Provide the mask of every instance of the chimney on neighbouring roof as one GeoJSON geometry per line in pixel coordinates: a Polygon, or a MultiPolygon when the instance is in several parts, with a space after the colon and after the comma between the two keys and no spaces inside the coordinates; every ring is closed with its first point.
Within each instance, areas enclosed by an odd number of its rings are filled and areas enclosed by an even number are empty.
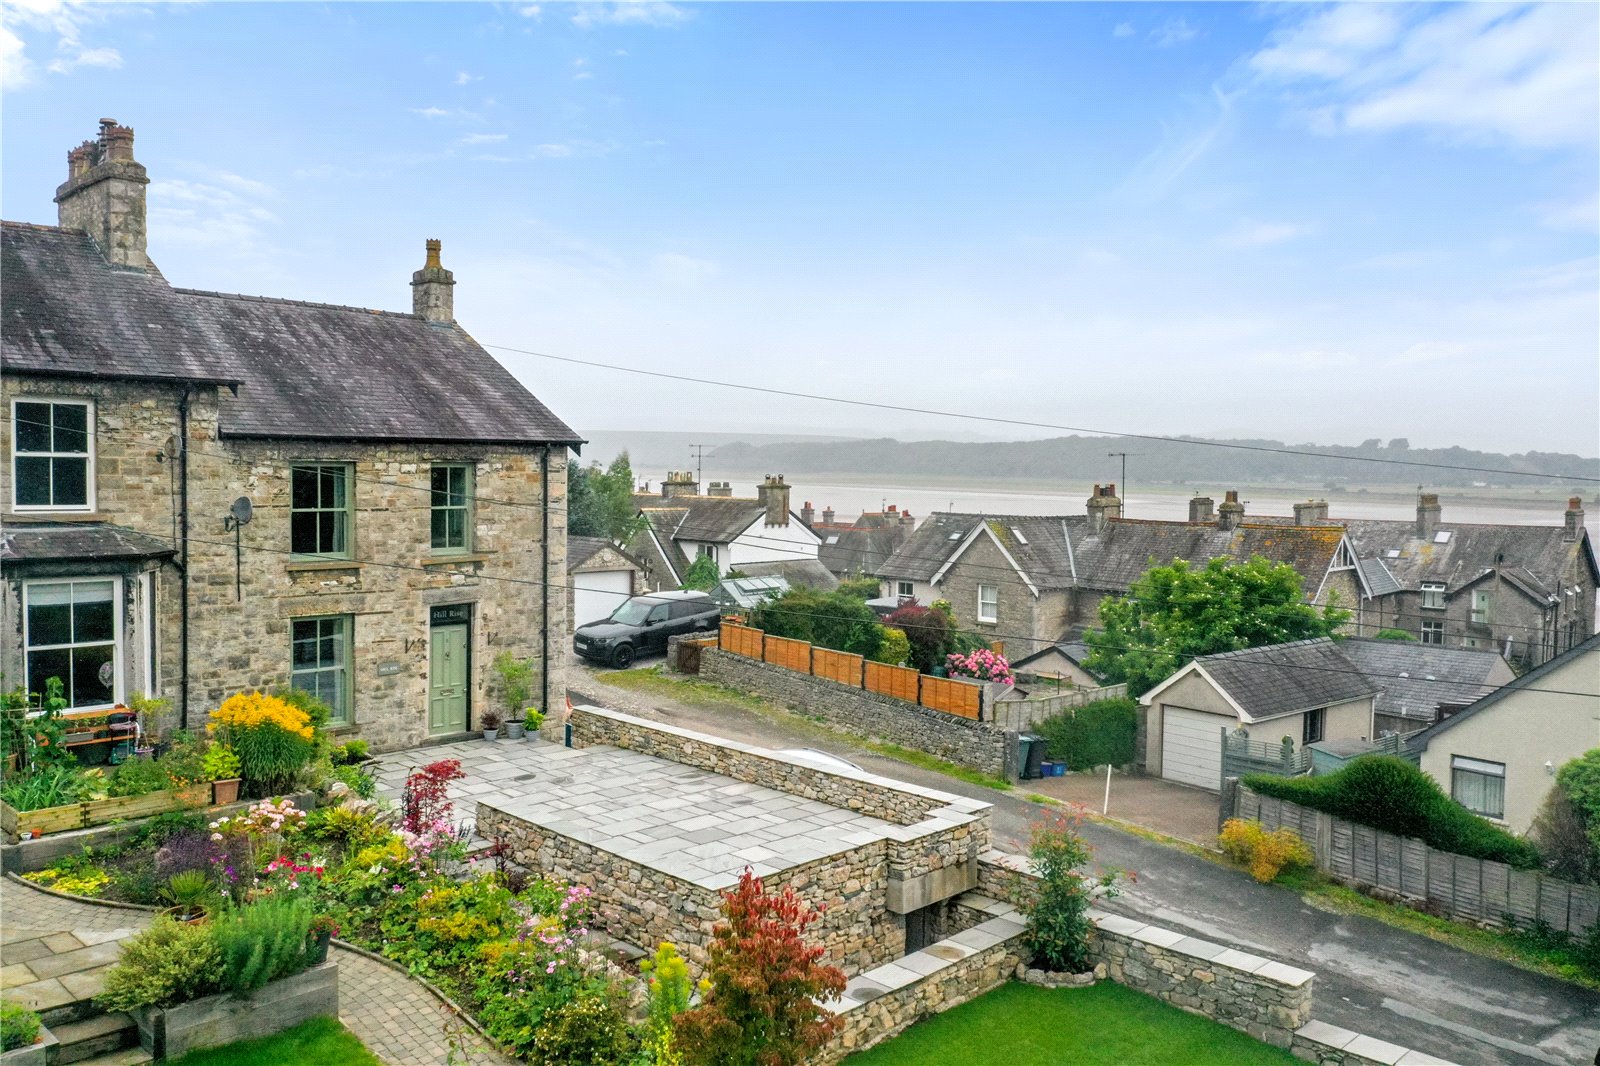
{"type": "Polygon", "coordinates": [[[912,513],[908,510],[900,512],[900,521],[902,525],[910,526],[914,524],[914,519],[912,513]]]}
{"type": "Polygon", "coordinates": [[[767,475],[762,485],[758,487],[758,498],[764,503],[766,511],[765,524],[769,526],[788,526],[790,516],[790,488],[781,475],[767,475]]]}
{"type": "Polygon", "coordinates": [[[663,481],[661,491],[662,497],[667,499],[694,496],[698,496],[698,484],[692,472],[686,471],[670,471],[663,481]]]}
{"type": "Polygon", "coordinates": [[[1569,542],[1576,542],[1579,538],[1583,527],[1585,514],[1580,497],[1574,496],[1569,498],[1567,509],[1565,513],[1565,520],[1563,540],[1569,542]]]}
{"type": "Polygon", "coordinates": [[[85,142],[68,152],[69,176],[57,189],[54,198],[58,206],[58,224],[64,228],[83,231],[91,237],[111,264],[143,270],[150,266],[147,253],[146,169],[133,158],[133,129],[119,125],[113,118],[101,119],[98,140],[85,142]]]}
{"type": "Polygon", "coordinates": [[[711,497],[727,498],[732,496],[732,490],[731,483],[727,482],[712,482],[709,486],[707,495],[711,497]]]}
{"type": "Polygon", "coordinates": [[[1245,512],[1244,506],[1239,502],[1237,490],[1226,490],[1224,502],[1218,507],[1217,525],[1221,530],[1233,530],[1237,528],[1243,519],[1245,512]]]}
{"type": "Polygon", "coordinates": [[[1214,519],[1214,500],[1210,496],[1197,496],[1189,500],[1189,522],[1210,524],[1214,519]]]}
{"type": "Polygon", "coordinates": [[[1317,500],[1312,499],[1294,505],[1294,520],[1296,526],[1305,526],[1324,521],[1328,519],[1328,505],[1326,500],[1317,500]]]}
{"type": "Polygon", "coordinates": [[[815,520],[815,512],[811,501],[806,500],[800,512],[800,517],[803,523],[809,526],[813,525],[815,520]]]}
{"type": "Polygon", "coordinates": [[[835,511],[830,507],[823,510],[821,514],[821,520],[824,525],[830,525],[834,523],[836,515],[835,511]]]}
{"type": "Polygon", "coordinates": [[[1438,529],[1441,517],[1441,509],[1437,494],[1431,493],[1419,493],[1416,515],[1416,537],[1426,540],[1431,540],[1438,529]]]}
{"type": "Polygon", "coordinates": [[[1121,518],[1121,501],[1116,495],[1115,483],[1104,485],[1095,484],[1094,490],[1086,505],[1088,516],[1088,527],[1091,534],[1098,534],[1104,531],[1112,518],[1121,518]]]}
{"type": "Polygon", "coordinates": [[[424,267],[414,273],[411,284],[413,289],[413,314],[431,323],[453,324],[453,287],[455,283],[452,272],[443,268],[440,261],[441,241],[437,239],[429,239],[425,242],[426,258],[424,267]]]}

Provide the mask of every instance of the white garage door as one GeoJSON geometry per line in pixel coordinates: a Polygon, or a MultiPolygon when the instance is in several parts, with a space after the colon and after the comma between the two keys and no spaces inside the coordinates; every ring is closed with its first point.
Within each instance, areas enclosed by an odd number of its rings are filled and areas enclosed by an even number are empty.
{"type": "Polygon", "coordinates": [[[574,628],[590,622],[606,618],[631,595],[632,571],[626,570],[610,571],[581,571],[572,575],[575,592],[572,624],[574,628]]]}
{"type": "Polygon", "coordinates": [[[1165,705],[1163,720],[1162,778],[1214,791],[1220,791],[1221,761],[1221,732],[1234,721],[1228,717],[1165,705]]]}

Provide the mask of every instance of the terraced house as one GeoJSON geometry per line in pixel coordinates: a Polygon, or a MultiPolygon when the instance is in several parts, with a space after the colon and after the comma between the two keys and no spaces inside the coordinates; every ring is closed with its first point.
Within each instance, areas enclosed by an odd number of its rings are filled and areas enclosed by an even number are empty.
{"type": "Polygon", "coordinates": [[[107,119],[97,137],[70,151],[68,180],[57,189],[58,226],[3,223],[3,517],[0,666],[7,682],[41,690],[47,677],[61,677],[73,708],[109,707],[142,693],[171,699],[170,725],[194,724],[232,691],[293,685],[320,694],[334,709],[335,726],[386,750],[472,729],[492,697],[489,663],[501,650],[537,660],[545,705],[564,699],[556,666],[565,629],[565,463],[580,439],[453,321],[453,275],[441,266],[439,242],[428,240],[426,264],[411,276],[412,311],[403,313],[184,289],[169,284],[146,253],[145,169],[133,157],[133,130],[107,119]]]}

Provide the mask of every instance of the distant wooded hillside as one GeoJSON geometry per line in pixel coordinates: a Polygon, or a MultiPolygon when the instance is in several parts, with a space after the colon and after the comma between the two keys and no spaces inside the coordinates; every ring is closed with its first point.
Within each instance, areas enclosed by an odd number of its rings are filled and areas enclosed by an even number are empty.
{"type": "Polygon", "coordinates": [[[1136,456],[1141,481],[1148,483],[1273,483],[1282,482],[1427,484],[1431,486],[1524,485],[1600,476],[1600,459],[1569,454],[1536,452],[1508,455],[1456,447],[1432,449],[1411,448],[1405,440],[1369,440],[1355,446],[1286,444],[1275,440],[1224,440],[1202,443],[1200,437],[1168,442],[1132,438],[1069,436],[1044,440],[997,443],[937,441],[903,442],[891,439],[754,444],[738,442],[720,445],[712,455],[718,467],[754,471],[782,471],[787,474],[940,475],[949,477],[1078,478],[1109,469],[1107,453],[1125,451],[1136,456]],[[1517,476],[1376,462],[1371,459],[1509,470],[1532,476],[1517,476]],[[1294,448],[1311,456],[1217,447],[1206,444],[1244,445],[1256,448],[1294,448]]]}

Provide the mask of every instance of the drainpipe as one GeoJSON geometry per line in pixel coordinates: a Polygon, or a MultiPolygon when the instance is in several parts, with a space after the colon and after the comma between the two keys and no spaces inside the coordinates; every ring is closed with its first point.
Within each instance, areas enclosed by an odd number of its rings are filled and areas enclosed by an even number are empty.
{"type": "Polygon", "coordinates": [[[555,711],[551,699],[550,672],[550,641],[549,612],[551,601],[549,540],[551,532],[549,504],[550,446],[546,444],[541,451],[541,499],[542,521],[541,554],[541,575],[543,602],[541,614],[541,640],[542,650],[541,667],[542,707],[547,717],[555,711]]]}
{"type": "Polygon", "coordinates": [[[178,465],[180,524],[180,672],[180,729],[188,730],[189,725],[190,673],[189,572],[188,540],[190,527],[188,484],[188,444],[191,388],[185,385],[178,407],[179,421],[178,465]]]}

